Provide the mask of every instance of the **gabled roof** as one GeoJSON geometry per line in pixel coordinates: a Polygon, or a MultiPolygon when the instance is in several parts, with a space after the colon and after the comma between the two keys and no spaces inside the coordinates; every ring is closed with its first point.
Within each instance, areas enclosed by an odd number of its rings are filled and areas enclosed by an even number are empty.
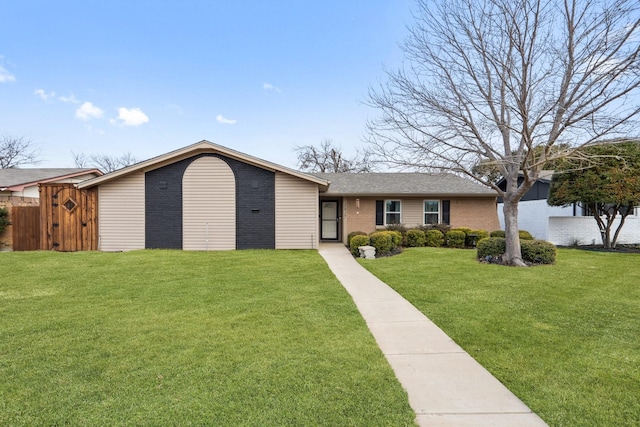
{"type": "Polygon", "coordinates": [[[455,175],[447,173],[428,174],[424,173],[315,173],[316,176],[326,179],[330,182],[329,190],[322,195],[349,196],[422,196],[426,197],[459,196],[490,197],[496,197],[495,191],[471,180],[455,175]]]}
{"type": "Polygon", "coordinates": [[[253,165],[257,167],[275,172],[279,172],[294,176],[317,184],[321,186],[321,190],[327,187],[328,183],[325,179],[302,172],[298,171],[243,153],[204,140],[199,142],[138,163],[115,171],[96,178],[91,179],[78,184],[78,188],[83,188],[92,187],[136,172],[153,170],[192,156],[205,153],[212,153],[219,154],[253,165]]]}
{"type": "Polygon", "coordinates": [[[34,186],[40,183],[54,182],[59,180],[68,179],[84,175],[91,174],[102,175],[101,170],[94,168],[8,168],[6,169],[0,169],[0,191],[8,190],[11,191],[21,191],[26,187],[34,186]]]}

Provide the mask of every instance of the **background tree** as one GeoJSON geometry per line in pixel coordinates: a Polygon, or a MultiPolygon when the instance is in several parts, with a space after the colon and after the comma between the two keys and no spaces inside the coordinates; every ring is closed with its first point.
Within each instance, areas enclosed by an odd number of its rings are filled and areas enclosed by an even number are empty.
{"type": "Polygon", "coordinates": [[[552,206],[566,206],[577,203],[588,209],[598,223],[604,248],[615,248],[621,230],[628,215],[633,213],[634,206],[640,206],[640,141],[627,141],[616,143],[606,143],[589,146],[581,149],[586,155],[584,160],[568,159],[558,165],[552,179],[547,203],[552,206]],[[616,216],[621,220],[612,237],[611,232],[616,216]]]}
{"type": "Polygon", "coordinates": [[[348,158],[344,156],[340,148],[333,145],[332,140],[324,139],[318,147],[312,145],[300,146],[295,149],[298,154],[298,169],[309,172],[350,172],[354,173],[367,172],[371,172],[373,168],[369,153],[367,152],[358,152],[352,157],[348,158]]]}
{"type": "Polygon", "coordinates": [[[39,163],[39,153],[33,146],[32,141],[23,137],[15,137],[5,134],[0,137],[0,169],[4,169],[18,167],[27,164],[35,164],[39,163]]]}
{"type": "Polygon", "coordinates": [[[379,159],[399,168],[449,171],[470,177],[492,188],[503,198],[507,250],[504,259],[508,264],[523,265],[518,234],[518,202],[535,182],[544,166],[554,160],[577,156],[576,148],[600,139],[631,135],[629,130],[640,111],[636,95],[640,82],[639,1],[633,0],[418,0],[414,25],[402,47],[406,58],[405,66],[397,71],[387,71],[387,82],[369,92],[370,105],[381,109],[381,117],[368,123],[371,147],[379,159]],[[487,167],[495,167],[507,183],[502,191],[485,171],[487,167]],[[554,150],[562,142],[568,148],[554,150]]]}
{"type": "Polygon", "coordinates": [[[98,154],[88,155],[84,153],[72,153],[75,165],[80,168],[95,167],[106,173],[112,172],[119,169],[132,165],[140,161],[129,152],[125,153],[119,157],[105,154],[98,154]]]}

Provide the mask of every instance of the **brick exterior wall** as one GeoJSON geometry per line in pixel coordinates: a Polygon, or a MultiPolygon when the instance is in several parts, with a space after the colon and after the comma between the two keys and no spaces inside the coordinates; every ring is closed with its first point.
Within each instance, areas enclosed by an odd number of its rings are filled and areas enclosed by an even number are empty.
{"type": "Polygon", "coordinates": [[[218,157],[227,163],[234,172],[236,180],[236,249],[275,249],[275,173],[217,154],[206,154],[192,157],[146,173],[145,182],[145,248],[182,249],[182,177],[189,164],[199,157],[206,156],[218,157]]]}
{"type": "MultiPolygon", "coordinates": [[[[450,212],[451,227],[468,227],[474,229],[483,229],[489,232],[500,229],[495,198],[445,198],[451,201],[450,212]]],[[[346,237],[350,232],[359,231],[370,233],[376,230],[375,220],[376,214],[376,206],[375,201],[383,199],[379,197],[359,197],[359,209],[357,206],[355,197],[344,197],[343,202],[343,220],[344,230],[343,241],[346,242],[346,237]]],[[[387,197],[386,199],[402,200],[402,210],[408,203],[406,198],[395,198],[387,197]]],[[[410,227],[419,224],[404,224],[410,227]]]]}
{"type": "Polygon", "coordinates": [[[452,228],[461,227],[468,227],[472,229],[483,229],[489,232],[499,230],[500,226],[497,213],[497,203],[495,198],[463,198],[459,199],[451,199],[451,224],[452,228]]]}
{"type": "Polygon", "coordinates": [[[370,233],[376,230],[375,219],[376,221],[376,198],[359,198],[360,207],[356,207],[356,198],[346,197],[343,200],[343,215],[344,233],[343,240],[346,244],[346,238],[349,233],[355,231],[361,231],[366,233],[370,233]]]}
{"type": "MultiPolygon", "coordinates": [[[[9,196],[0,195],[0,207],[5,208],[9,211],[9,221],[11,221],[11,208],[14,206],[39,206],[39,199],[27,197],[9,196]]],[[[0,251],[12,251],[13,241],[12,226],[9,224],[0,236],[0,251]]]]}

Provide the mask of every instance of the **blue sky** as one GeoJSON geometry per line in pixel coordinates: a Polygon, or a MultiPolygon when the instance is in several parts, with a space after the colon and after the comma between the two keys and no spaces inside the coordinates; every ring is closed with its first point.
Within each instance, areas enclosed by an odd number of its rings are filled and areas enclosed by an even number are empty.
{"type": "Polygon", "coordinates": [[[142,160],[205,139],[288,167],[296,167],[295,147],[331,139],[348,154],[362,144],[365,120],[378,112],[363,104],[369,87],[384,79],[383,67],[395,68],[403,58],[399,46],[411,21],[412,0],[234,1],[136,1],[64,1],[0,0],[0,134],[27,137],[40,149],[41,167],[73,167],[72,153],[120,155],[128,151],[142,160]]]}

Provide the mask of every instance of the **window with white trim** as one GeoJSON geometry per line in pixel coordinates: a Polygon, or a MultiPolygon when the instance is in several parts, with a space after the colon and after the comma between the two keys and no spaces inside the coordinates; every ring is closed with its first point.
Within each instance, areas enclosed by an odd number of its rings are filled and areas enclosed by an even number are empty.
{"type": "Polygon", "coordinates": [[[424,225],[431,224],[440,224],[440,200],[424,200],[424,225]]]}
{"type": "Polygon", "coordinates": [[[401,202],[398,200],[386,200],[385,203],[385,225],[396,224],[401,224],[401,202]]]}

